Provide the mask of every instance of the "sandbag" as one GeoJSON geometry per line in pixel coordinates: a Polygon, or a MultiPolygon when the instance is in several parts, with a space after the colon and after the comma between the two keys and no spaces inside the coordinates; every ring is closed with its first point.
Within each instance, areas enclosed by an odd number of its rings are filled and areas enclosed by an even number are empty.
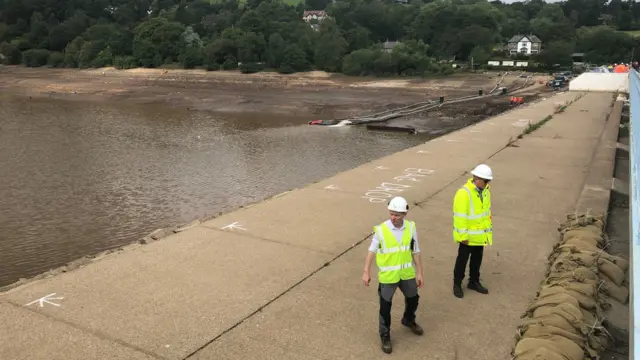
{"type": "Polygon", "coordinates": [[[567,284],[566,283],[556,285],[544,286],[540,289],[539,296],[540,299],[558,294],[568,294],[577,300],[580,306],[586,309],[594,309],[596,305],[594,298],[595,286],[593,285],[578,283],[567,284]],[[577,285],[583,285],[587,287],[580,287],[577,285]],[[582,291],[588,292],[586,294],[582,291]]]}
{"type": "Polygon", "coordinates": [[[546,348],[537,348],[515,356],[512,360],[565,360],[567,359],[560,354],[546,348]]]}
{"type": "Polygon", "coordinates": [[[590,311],[585,309],[581,309],[583,320],[584,325],[588,327],[593,327],[593,326],[598,324],[599,323],[595,316],[590,311]]]}
{"type": "Polygon", "coordinates": [[[601,280],[604,282],[601,288],[606,294],[620,302],[620,303],[625,304],[628,302],[629,294],[629,290],[624,286],[620,286],[614,283],[609,277],[604,274],[601,274],[601,280]]]}
{"type": "Polygon", "coordinates": [[[590,267],[594,265],[596,260],[595,255],[581,252],[579,253],[561,253],[561,255],[556,258],[555,263],[561,262],[574,262],[579,264],[583,266],[590,267]]]}
{"type": "MultiPolygon", "coordinates": [[[[563,256],[562,258],[551,259],[551,264],[547,275],[552,272],[562,272],[573,271],[578,268],[585,266],[580,264],[575,261],[568,259],[563,256]]],[[[560,253],[559,256],[563,255],[563,253],[560,253]]]]}
{"type": "Polygon", "coordinates": [[[541,348],[543,348],[557,354],[561,355],[560,359],[571,360],[584,360],[584,352],[581,347],[570,340],[558,335],[549,335],[543,339],[533,338],[525,338],[519,341],[516,345],[514,353],[516,359],[538,359],[535,357],[531,357],[541,348]]]}
{"type": "Polygon", "coordinates": [[[533,312],[540,307],[547,306],[572,305],[577,309],[581,308],[578,302],[575,298],[568,294],[562,293],[558,293],[560,294],[555,294],[542,298],[537,299],[531,303],[526,312],[533,312]]]}
{"type": "Polygon", "coordinates": [[[569,321],[564,317],[558,314],[548,314],[550,315],[539,316],[535,318],[528,318],[521,323],[521,326],[531,326],[536,325],[547,326],[551,326],[562,329],[569,332],[573,333],[577,335],[584,335],[582,326],[575,326],[569,321]]]}
{"type": "Polygon", "coordinates": [[[567,231],[563,235],[563,239],[567,240],[575,238],[587,240],[591,242],[592,240],[596,245],[599,243],[604,243],[604,239],[602,235],[602,230],[596,228],[592,226],[588,226],[584,227],[578,228],[567,231]]]}
{"type": "Polygon", "coordinates": [[[558,281],[569,280],[573,280],[581,282],[596,281],[598,280],[597,276],[595,272],[586,267],[581,266],[571,271],[553,271],[548,274],[545,283],[550,284],[558,281]]]}
{"type": "MultiPolygon", "coordinates": [[[[543,306],[538,308],[533,312],[532,317],[535,320],[540,320],[542,325],[550,325],[558,327],[568,331],[579,333],[584,333],[588,331],[584,324],[584,320],[579,305],[574,306],[573,304],[566,303],[554,306],[543,306]],[[559,315],[564,321],[560,321],[554,317],[559,315]]],[[[536,322],[529,322],[526,324],[531,325],[536,322]]],[[[577,303],[577,300],[571,298],[571,299],[577,303]]]]}
{"type": "Polygon", "coordinates": [[[629,261],[621,257],[607,254],[608,255],[607,260],[611,261],[615,264],[624,272],[628,271],[629,265],[629,261]]]}
{"type": "Polygon", "coordinates": [[[624,280],[625,276],[623,272],[617,265],[610,261],[602,258],[598,260],[598,267],[599,271],[603,273],[617,285],[621,285],[624,280]]]}
{"type": "Polygon", "coordinates": [[[575,332],[567,331],[561,328],[549,325],[534,324],[523,328],[523,333],[522,338],[543,338],[549,335],[555,335],[562,336],[574,342],[580,346],[584,346],[586,342],[586,338],[584,336],[576,334],[575,332]]]}
{"type": "Polygon", "coordinates": [[[586,228],[590,229],[593,228],[594,230],[589,231],[601,231],[604,227],[604,223],[601,218],[597,218],[589,215],[581,215],[577,217],[573,215],[567,215],[567,221],[560,226],[559,230],[563,233],[565,233],[571,230],[579,228],[586,228]]]}
{"type": "Polygon", "coordinates": [[[586,250],[592,252],[598,252],[601,250],[599,247],[597,242],[586,239],[580,238],[572,238],[563,242],[561,246],[564,245],[575,245],[576,247],[579,251],[586,250]]]}
{"type": "Polygon", "coordinates": [[[609,342],[607,336],[603,334],[597,334],[599,335],[590,336],[588,339],[588,346],[597,352],[601,352],[606,350],[609,342]]]}

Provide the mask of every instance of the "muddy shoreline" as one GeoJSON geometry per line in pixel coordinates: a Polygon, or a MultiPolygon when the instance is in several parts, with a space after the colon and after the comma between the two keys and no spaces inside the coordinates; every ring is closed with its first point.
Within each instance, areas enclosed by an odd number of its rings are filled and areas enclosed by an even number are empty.
{"type": "MultiPolygon", "coordinates": [[[[0,70],[0,92],[4,94],[69,100],[94,101],[125,101],[135,104],[162,104],[197,111],[207,111],[224,114],[251,113],[281,114],[301,117],[305,121],[318,118],[326,119],[349,116],[366,112],[397,107],[442,96],[451,97],[475,94],[479,89],[490,90],[500,78],[499,73],[458,74],[447,77],[428,79],[399,79],[357,78],[319,72],[284,75],[273,73],[245,74],[229,71],[219,71],[142,69],[118,70],[111,68],[85,70],[28,68],[13,66],[2,66],[0,70]]],[[[514,74],[505,76],[505,81],[512,81],[518,76],[514,74]]]]}

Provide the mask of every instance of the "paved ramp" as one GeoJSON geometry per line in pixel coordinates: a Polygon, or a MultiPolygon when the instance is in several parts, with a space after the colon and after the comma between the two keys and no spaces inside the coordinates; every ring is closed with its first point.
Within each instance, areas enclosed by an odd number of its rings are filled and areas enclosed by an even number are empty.
{"type": "Polygon", "coordinates": [[[535,132],[515,141],[529,123],[544,119],[561,105],[582,95],[566,92],[535,104],[522,107],[451,134],[247,208],[240,209],[154,243],[106,257],[83,268],[48,279],[30,283],[0,296],[0,339],[0,359],[366,359],[387,357],[379,350],[376,285],[364,288],[360,279],[372,226],[386,218],[386,201],[396,195],[405,196],[413,205],[408,217],[417,221],[426,285],[422,290],[418,319],[427,332],[418,338],[399,325],[403,302],[400,293],[395,297],[392,336],[395,354],[407,358],[454,359],[508,359],[518,319],[542,278],[546,256],[557,239],[556,226],[574,206],[614,97],[608,93],[585,94],[535,132]],[[452,296],[452,272],[457,248],[451,238],[451,203],[454,192],[466,179],[469,170],[482,161],[493,167],[494,246],[486,250],[482,278],[491,293],[487,296],[467,292],[461,301],[452,296]]]}

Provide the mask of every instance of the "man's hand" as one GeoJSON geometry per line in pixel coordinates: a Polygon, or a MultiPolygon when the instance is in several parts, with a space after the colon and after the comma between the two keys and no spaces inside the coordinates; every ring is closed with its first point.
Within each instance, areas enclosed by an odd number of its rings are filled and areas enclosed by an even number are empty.
{"type": "Polygon", "coordinates": [[[363,283],[365,286],[369,286],[371,280],[371,276],[370,276],[369,272],[364,272],[362,278],[363,283]]]}
{"type": "Polygon", "coordinates": [[[466,240],[464,241],[460,242],[465,245],[468,245],[468,240],[466,240]]]}
{"type": "Polygon", "coordinates": [[[424,284],[423,275],[421,274],[417,274],[416,276],[416,280],[418,288],[421,288],[424,284]]]}

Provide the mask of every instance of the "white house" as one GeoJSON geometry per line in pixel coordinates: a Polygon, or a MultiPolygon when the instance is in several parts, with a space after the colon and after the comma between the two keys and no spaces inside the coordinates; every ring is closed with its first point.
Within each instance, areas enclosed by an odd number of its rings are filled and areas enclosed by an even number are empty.
{"type": "Polygon", "coordinates": [[[537,36],[533,35],[515,35],[508,41],[507,46],[507,50],[510,55],[514,55],[519,54],[527,55],[538,54],[541,50],[541,46],[542,42],[537,36]]]}
{"type": "Polygon", "coordinates": [[[327,13],[323,10],[310,10],[308,11],[304,11],[303,16],[303,20],[306,22],[311,22],[318,23],[322,21],[327,18],[327,13]]]}

